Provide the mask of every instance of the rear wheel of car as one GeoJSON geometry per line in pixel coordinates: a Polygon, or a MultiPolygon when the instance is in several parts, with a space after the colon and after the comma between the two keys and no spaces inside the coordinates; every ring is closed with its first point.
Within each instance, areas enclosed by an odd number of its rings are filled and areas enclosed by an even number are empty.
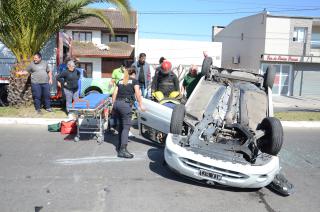
{"type": "Polygon", "coordinates": [[[174,134],[178,134],[181,135],[182,133],[183,122],[185,115],[185,106],[181,104],[177,104],[179,105],[176,105],[172,112],[170,127],[170,132],[174,134]]]}
{"type": "Polygon", "coordinates": [[[275,76],[276,74],[275,69],[270,66],[269,65],[264,76],[264,80],[263,85],[266,90],[268,89],[269,86],[272,89],[274,82],[275,76]]]}
{"type": "Polygon", "coordinates": [[[272,117],[268,117],[264,119],[263,120],[258,128],[265,131],[265,135],[258,140],[257,143],[259,149],[263,152],[272,155],[276,155],[280,152],[283,142],[283,130],[282,125],[279,119],[272,117]]]}
{"type": "Polygon", "coordinates": [[[100,94],[103,92],[98,88],[88,88],[85,92],[85,96],[88,96],[90,94],[100,94]]]}

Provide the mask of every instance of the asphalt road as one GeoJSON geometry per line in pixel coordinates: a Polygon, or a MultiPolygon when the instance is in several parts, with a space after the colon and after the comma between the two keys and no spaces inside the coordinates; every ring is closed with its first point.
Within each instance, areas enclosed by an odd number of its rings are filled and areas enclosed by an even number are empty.
{"type": "Polygon", "coordinates": [[[285,128],[285,144],[281,152],[281,160],[284,172],[287,177],[295,186],[295,192],[292,196],[286,197],[279,196],[267,188],[257,190],[216,188],[191,182],[172,173],[163,164],[163,152],[161,148],[141,139],[136,139],[129,143],[129,149],[135,154],[135,158],[131,160],[120,159],[116,157],[114,142],[117,138],[113,136],[106,136],[107,141],[100,146],[92,140],[86,140],[74,143],[58,133],[48,133],[45,126],[15,125],[0,125],[0,211],[26,211],[93,212],[106,211],[110,212],[147,211],[197,211],[310,211],[319,211],[320,205],[320,140],[320,128],[310,129],[285,128]]]}

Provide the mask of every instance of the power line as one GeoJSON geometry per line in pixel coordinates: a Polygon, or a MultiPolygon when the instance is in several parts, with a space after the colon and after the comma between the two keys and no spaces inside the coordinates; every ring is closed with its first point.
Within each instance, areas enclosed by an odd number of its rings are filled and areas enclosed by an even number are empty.
{"type": "MultiPolygon", "coordinates": [[[[210,39],[212,35],[198,34],[179,33],[160,32],[152,32],[140,31],[140,33],[147,34],[156,34],[169,35],[178,36],[191,37],[189,36],[196,37],[194,36],[201,37],[210,37],[210,39]]],[[[269,37],[265,36],[265,37],[252,36],[248,36],[244,35],[244,40],[250,39],[254,39],[271,40],[283,40],[288,41],[286,40],[290,40],[293,38],[277,37],[269,37]]],[[[217,38],[236,39],[241,39],[241,35],[239,33],[239,36],[234,36],[222,35],[215,37],[217,38]]],[[[272,33],[266,33],[269,34],[280,34],[278,35],[284,34],[288,34],[289,37],[290,35],[290,33],[284,33],[278,32],[280,33],[274,32],[272,33]]]]}
{"type": "MultiPolygon", "coordinates": [[[[260,5],[264,6],[267,4],[265,3],[259,3],[256,1],[249,1],[245,0],[243,3],[243,1],[235,0],[237,1],[230,0],[232,1],[223,0],[225,1],[217,0],[199,0],[197,1],[204,2],[205,2],[217,4],[226,4],[230,5],[232,3],[240,4],[245,5],[260,5]]],[[[320,5],[305,5],[305,3],[304,3],[301,5],[285,4],[268,2],[268,6],[287,6],[302,7],[317,7],[320,5]]]]}
{"type": "Polygon", "coordinates": [[[188,36],[203,37],[211,37],[211,35],[203,34],[193,34],[177,33],[161,32],[153,32],[143,31],[139,31],[140,33],[147,34],[154,34],[169,35],[184,36],[188,36]]]}
{"type": "MultiPolygon", "coordinates": [[[[218,12],[198,11],[142,11],[138,12],[138,14],[143,15],[226,15],[239,14],[258,13],[262,12],[262,10],[258,11],[248,11],[228,12],[218,12]]],[[[278,12],[291,12],[310,11],[316,11],[320,10],[320,8],[306,8],[302,9],[292,8],[294,9],[276,10],[270,10],[269,12],[277,13],[278,12]]]]}

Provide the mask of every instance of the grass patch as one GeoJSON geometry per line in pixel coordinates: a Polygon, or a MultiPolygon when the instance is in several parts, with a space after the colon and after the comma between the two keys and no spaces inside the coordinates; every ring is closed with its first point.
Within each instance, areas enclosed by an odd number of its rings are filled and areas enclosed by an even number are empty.
{"type": "Polygon", "coordinates": [[[290,112],[275,112],[274,116],[278,118],[282,121],[320,121],[320,112],[310,112],[296,111],[292,111],[290,112]]]}
{"type": "Polygon", "coordinates": [[[40,110],[42,111],[42,114],[40,115],[37,114],[33,106],[28,106],[19,108],[11,107],[0,107],[0,117],[9,117],[28,118],[66,118],[67,116],[65,112],[60,108],[52,108],[53,110],[53,112],[48,112],[44,109],[40,110]]]}
{"type": "MultiPolygon", "coordinates": [[[[42,114],[40,115],[37,114],[33,106],[28,106],[20,108],[10,107],[0,107],[0,117],[8,117],[29,118],[66,118],[67,116],[65,112],[60,108],[52,108],[54,112],[46,112],[43,108],[42,110],[42,114]]],[[[275,112],[274,116],[278,118],[282,121],[320,121],[320,112],[312,112],[294,111],[290,111],[288,112],[275,112]]]]}

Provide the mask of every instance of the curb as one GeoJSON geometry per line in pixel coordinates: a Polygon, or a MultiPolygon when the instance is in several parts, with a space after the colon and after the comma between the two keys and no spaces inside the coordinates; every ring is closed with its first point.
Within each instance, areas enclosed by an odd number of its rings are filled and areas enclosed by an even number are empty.
{"type": "MultiPolygon", "coordinates": [[[[58,119],[50,118],[15,118],[1,117],[0,120],[0,125],[3,124],[15,124],[34,125],[47,125],[69,120],[71,119],[66,118],[62,118],[58,119]]],[[[281,121],[283,127],[302,128],[320,128],[320,121],[281,121]]]]}
{"type": "Polygon", "coordinates": [[[0,119],[0,124],[16,124],[33,125],[47,125],[57,123],[62,121],[66,121],[68,119],[62,119],[64,118],[59,119],[49,118],[11,118],[3,117],[1,118],[0,119]]]}
{"type": "Polygon", "coordinates": [[[320,121],[281,121],[283,127],[292,127],[299,128],[301,127],[306,128],[319,128],[320,126],[320,121]]]}

